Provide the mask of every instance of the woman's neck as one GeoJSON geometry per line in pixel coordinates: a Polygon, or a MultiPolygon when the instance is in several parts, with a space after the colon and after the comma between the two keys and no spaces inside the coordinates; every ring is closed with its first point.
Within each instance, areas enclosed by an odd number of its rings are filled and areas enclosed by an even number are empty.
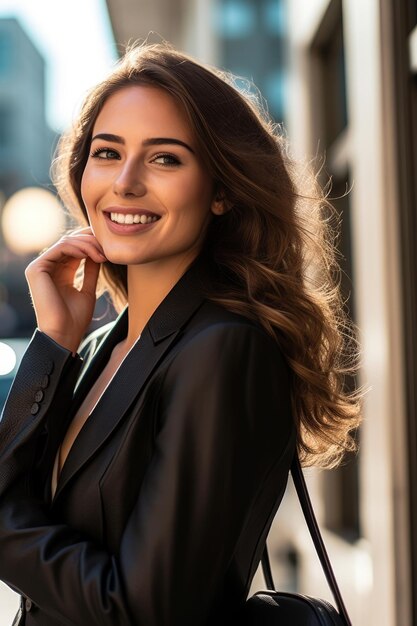
{"type": "Polygon", "coordinates": [[[129,316],[128,331],[126,339],[126,346],[130,347],[142,332],[143,328],[159,305],[189,267],[193,259],[183,257],[179,260],[165,259],[157,262],[137,265],[129,265],[127,269],[128,302],[129,308],[129,316]]]}

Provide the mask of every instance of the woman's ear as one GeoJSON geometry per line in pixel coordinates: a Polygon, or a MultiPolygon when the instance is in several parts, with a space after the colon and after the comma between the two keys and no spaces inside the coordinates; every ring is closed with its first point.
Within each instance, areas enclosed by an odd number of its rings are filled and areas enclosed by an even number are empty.
{"type": "Polygon", "coordinates": [[[212,202],[211,206],[211,210],[213,214],[218,215],[222,215],[228,211],[232,208],[229,206],[224,194],[224,193],[219,191],[215,196],[212,202]]]}

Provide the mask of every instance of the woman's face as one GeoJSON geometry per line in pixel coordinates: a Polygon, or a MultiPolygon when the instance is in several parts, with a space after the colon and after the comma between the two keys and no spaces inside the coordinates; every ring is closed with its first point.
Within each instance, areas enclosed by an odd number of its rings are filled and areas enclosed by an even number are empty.
{"type": "Polygon", "coordinates": [[[174,263],[191,262],[199,253],[212,212],[222,213],[222,205],[214,200],[213,182],[195,150],[195,143],[183,111],[174,99],[164,90],[151,86],[129,86],[119,90],[106,101],[94,125],[89,156],[83,173],[81,191],[93,232],[109,261],[119,264],[137,264],[165,262],[170,260],[174,263]]]}

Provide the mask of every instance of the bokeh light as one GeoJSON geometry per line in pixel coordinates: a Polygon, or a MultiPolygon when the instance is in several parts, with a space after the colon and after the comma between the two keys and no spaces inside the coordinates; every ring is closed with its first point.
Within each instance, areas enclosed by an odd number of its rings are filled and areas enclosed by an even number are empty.
{"type": "Polygon", "coordinates": [[[5,204],[2,213],[1,224],[6,245],[14,252],[18,254],[24,254],[35,253],[50,245],[59,238],[65,227],[65,216],[61,205],[54,195],[46,189],[34,187],[27,187],[13,194],[5,204]]]}
{"type": "Polygon", "coordinates": [[[6,375],[13,371],[16,364],[17,357],[15,352],[12,347],[6,344],[7,343],[0,342],[0,375],[6,375]]]}

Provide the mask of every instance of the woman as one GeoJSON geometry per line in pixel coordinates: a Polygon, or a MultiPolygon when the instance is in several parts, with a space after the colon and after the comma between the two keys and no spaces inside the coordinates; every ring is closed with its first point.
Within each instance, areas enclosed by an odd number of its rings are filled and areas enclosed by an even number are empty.
{"type": "Polygon", "coordinates": [[[12,387],[0,427],[0,577],[23,597],[15,625],[119,625],[176,626],[231,623],[245,601],[263,549],[266,535],[285,489],[290,465],[296,447],[305,462],[331,466],[354,444],[349,433],[358,423],[358,395],[344,393],[342,382],[350,367],[345,357],[343,316],[337,288],[333,287],[334,252],[328,239],[324,197],[298,197],[283,140],[250,99],[239,93],[223,74],[205,68],[164,45],[132,48],[107,79],[89,93],[74,129],[62,140],[55,170],[57,187],[65,204],[79,215],[81,227],[63,237],[28,266],[27,274],[38,326],[12,387]],[[96,296],[105,287],[121,312],[116,321],[81,343],[92,317],[96,296]]]}

